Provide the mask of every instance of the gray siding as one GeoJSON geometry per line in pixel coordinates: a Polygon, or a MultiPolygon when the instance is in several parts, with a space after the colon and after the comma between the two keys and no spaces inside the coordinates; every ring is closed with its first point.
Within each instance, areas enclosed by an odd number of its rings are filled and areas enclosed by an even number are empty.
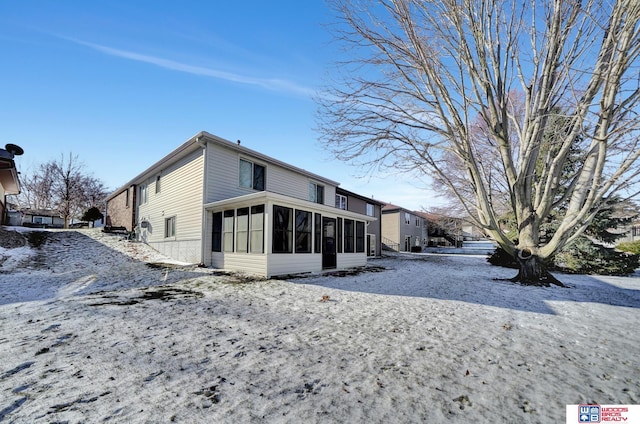
{"type": "Polygon", "coordinates": [[[303,200],[309,200],[309,183],[314,182],[324,187],[324,205],[334,206],[336,187],[313,179],[305,175],[297,173],[273,163],[269,163],[251,156],[214,143],[208,143],[207,162],[207,190],[205,203],[209,203],[254,193],[255,190],[239,187],[239,163],[241,158],[248,160],[266,167],[266,191],[284,195],[303,200]]]}

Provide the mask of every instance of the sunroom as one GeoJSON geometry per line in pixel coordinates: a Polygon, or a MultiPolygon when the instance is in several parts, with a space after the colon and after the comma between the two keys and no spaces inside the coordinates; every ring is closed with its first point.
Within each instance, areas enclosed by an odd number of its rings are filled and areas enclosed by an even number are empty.
{"type": "Polygon", "coordinates": [[[365,245],[367,224],[376,218],[339,209],[326,205],[269,192],[261,192],[210,203],[204,205],[206,220],[203,237],[203,257],[207,266],[234,271],[240,271],[269,278],[280,275],[357,267],[366,265],[367,257],[365,245]]]}

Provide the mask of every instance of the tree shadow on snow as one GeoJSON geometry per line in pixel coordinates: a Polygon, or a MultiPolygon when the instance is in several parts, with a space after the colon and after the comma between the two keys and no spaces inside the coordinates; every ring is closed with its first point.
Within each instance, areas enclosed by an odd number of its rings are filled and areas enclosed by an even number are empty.
{"type": "Polygon", "coordinates": [[[603,304],[622,307],[640,308],[640,276],[620,277],[555,274],[568,288],[527,286],[504,280],[515,276],[516,270],[489,265],[484,256],[438,255],[408,255],[396,257],[370,260],[368,266],[348,272],[338,272],[294,278],[290,280],[297,283],[318,285],[342,290],[384,295],[418,297],[472,303],[495,307],[547,314],[556,314],[552,302],[570,302],[603,304]]]}

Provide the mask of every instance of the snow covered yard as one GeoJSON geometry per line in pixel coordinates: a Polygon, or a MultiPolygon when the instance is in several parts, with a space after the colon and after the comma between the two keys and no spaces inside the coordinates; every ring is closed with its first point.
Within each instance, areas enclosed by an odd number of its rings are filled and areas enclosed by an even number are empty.
{"type": "Polygon", "coordinates": [[[514,276],[514,271],[489,266],[482,256],[407,255],[370,261],[370,269],[362,273],[262,281],[203,268],[171,263],[145,246],[92,230],[47,232],[43,240],[33,237],[38,247],[13,245],[0,251],[0,421],[20,423],[79,422],[286,422],[395,422],[500,422],[553,423],[564,421],[566,403],[640,404],[640,277],[559,276],[570,289],[525,287],[494,279],[514,276]]]}

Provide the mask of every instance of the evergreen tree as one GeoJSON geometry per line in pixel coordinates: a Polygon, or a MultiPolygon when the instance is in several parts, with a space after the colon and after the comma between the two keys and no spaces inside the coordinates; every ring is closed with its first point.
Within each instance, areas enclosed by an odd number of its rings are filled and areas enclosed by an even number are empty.
{"type": "Polygon", "coordinates": [[[103,218],[104,216],[98,208],[94,206],[90,208],[83,214],[82,219],[84,221],[90,221],[92,224],[92,226],[95,226],[95,221],[103,218]]]}
{"type": "MultiPolygon", "coordinates": [[[[600,210],[584,234],[568,244],[550,260],[547,266],[552,270],[569,273],[586,274],[617,275],[627,275],[633,273],[640,265],[640,255],[617,250],[614,246],[615,242],[626,234],[614,231],[623,227],[638,216],[638,208],[630,202],[614,198],[607,200],[605,207],[600,210]]],[[[516,260],[499,247],[488,259],[488,262],[494,265],[517,268],[516,260]]],[[[555,230],[559,224],[562,216],[557,216],[544,225],[541,231],[541,237],[552,237],[555,230]]]]}

